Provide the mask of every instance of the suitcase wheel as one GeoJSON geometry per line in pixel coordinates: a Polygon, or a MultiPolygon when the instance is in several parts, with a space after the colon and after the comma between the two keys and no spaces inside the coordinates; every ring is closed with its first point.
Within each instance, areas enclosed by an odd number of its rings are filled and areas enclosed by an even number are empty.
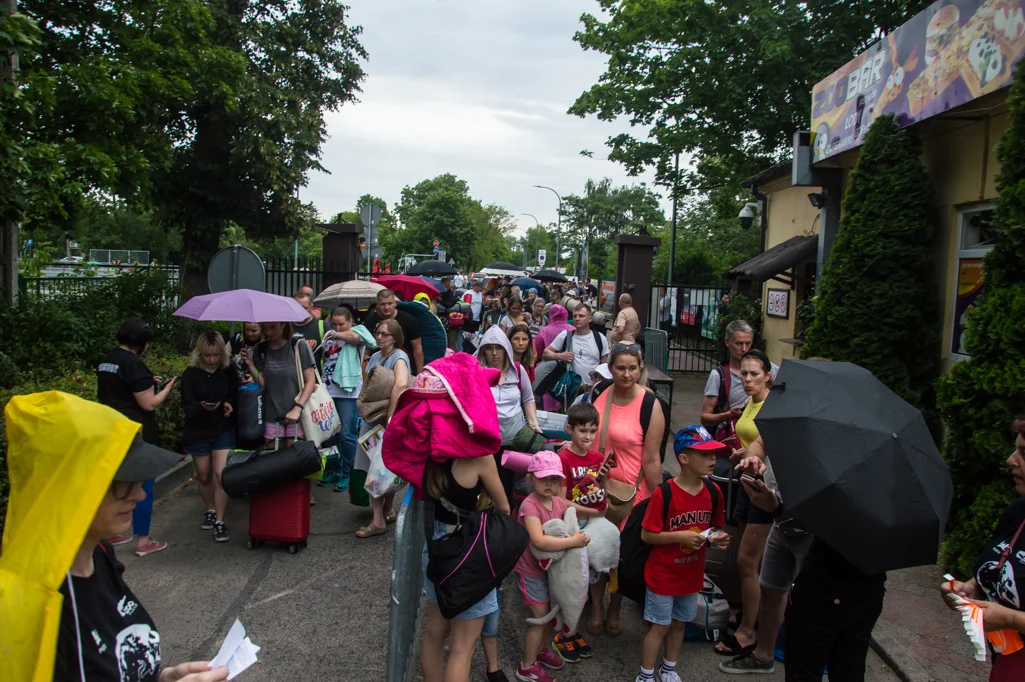
{"type": "Polygon", "coordinates": [[[299,542],[299,546],[300,548],[305,549],[307,546],[307,541],[305,540],[303,540],[299,542]]]}
{"type": "Polygon", "coordinates": [[[255,540],[251,538],[247,541],[246,547],[251,550],[258,546],[258,541],[255,540]]]}
{"type": "Polygon", "coordinates": [[[288,552],[291,554],[297,554],[299,549],[298,545],[293,543],[288,545],[288,552]]]}

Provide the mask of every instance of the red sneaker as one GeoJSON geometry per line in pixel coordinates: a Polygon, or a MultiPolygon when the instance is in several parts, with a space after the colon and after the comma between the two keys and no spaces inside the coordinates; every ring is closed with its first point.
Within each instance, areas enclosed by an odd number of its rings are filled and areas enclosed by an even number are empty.
{"type": "Polygon", "coordinates": [[[147,543],[137,544],[135,552],[136,556],[142,557],[166,549],[168,545],[166,541],[155,541],[155,540],[147,543]]]}
{"type": "Polygon", "coordinates": [[[536,661],[553,670],[558,670],[563,668],[566,663],[561,656],[556,653],[550,647],[546,647],[538,653],[536,661]]]}
{"type": "Polygon", "coordinates": [[[549,674],[542,666],[539,660],[528,668],[523,668],[521,664],[517,666],[517,670],[514,677],[522,682],[555,682],[554,677],[549,674]]]}
{"type": "Polygon", "coordinates": [[[135,537],[131,535],[117,535],[107,540],[112,544],[110,545],[116,546],[130,543],[135,537]]]}

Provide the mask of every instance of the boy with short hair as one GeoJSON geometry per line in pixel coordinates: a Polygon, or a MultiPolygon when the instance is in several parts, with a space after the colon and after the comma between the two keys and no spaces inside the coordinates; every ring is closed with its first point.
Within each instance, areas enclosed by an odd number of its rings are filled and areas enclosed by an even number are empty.
{"type": "Polygon", "coordinates": [[[652,547],[645,565],[644,577],[647,587],[643,618],[652,625],[643,641],[641,668],[635,682],[652,682],[659,649],[665,641],[665,649],[657,682],[681,682],[675,668],[687,623],[697,616],[697,595],[703,587],[706,543],[722,548],[729,545],[729,535],[719,529],[725,524],[723,497],[716,484],[702,479],[714,472],[717,451],[725,448],[703,426],[695,425],[682,428],[674,437],[674,449],[680,465],[680,474],[654,490],[642,521],[641,538],[652,547]],[[672,497],[665,519],[663,493],[667,490],[672,497]]]}
{"type": "MultiPolygon", "coordinates": [[[[565,479],[560,496],[567,500],[567,504],[576,508],[581,529],[586,526],[588,519],[603,515],[609,503],[602,485],[602,478],[608,473],[604,455],[596,450],[599,416],[594,406],[588,402],[571,406],[567,414],[567,430],[572,439],[558,452],[562,465],[565,479]]],[[[576,663],[583,658],[590,658],[593,652],[578,630],[575,634],[564,636],[560,633],[554,637],[553,646],[558,654],[568,663],[576,663]]],[[[602,574],[590,569],[589,579],[592,603],[600,603],[604,592],[604,585],[598,584],[602,574]]]]}

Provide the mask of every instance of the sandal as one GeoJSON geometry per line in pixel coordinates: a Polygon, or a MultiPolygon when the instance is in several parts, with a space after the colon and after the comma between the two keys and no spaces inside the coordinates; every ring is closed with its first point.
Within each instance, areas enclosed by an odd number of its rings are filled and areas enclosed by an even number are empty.
{"type": "Polygon", "coordinates": [[[603,631],[603,622],[601,618],[595,619],[588,618],[586,626],[588,632],[592,635],[596,636],[600,636],[603,631]]]}
{"type": "Polygon", "coordinates": [[[757,641],[745,647],[740,645],[734,634],[725,633],[716,645],[714,649],[716,654],[723,656],[736,657],[744,656],[754,651],[757,645],[757,641]],[[719,648],[724,645],[728,649],[726,650],[719,648]]]}
{"type": "Polygon", "coordinates": [[[622,633],[622,629],[621,620],[618,618],[614,620],[608,617],[605,624],[605,630],[608,635],[612,637],[616,637],[622,633]]]}
{"type": "Polygon", "coordinates": [[[386,525],[394,523],[397,519],[397,513],[393,510],[385,514],[385,519],[386,525]]]}
{"type": "Polygon", "coordinates": [[[379,535],[385,534],[388,528],[384,527],[378,527],[371,524],[357,530],[356,535],[359,539],[364,539],[379,535]]]}

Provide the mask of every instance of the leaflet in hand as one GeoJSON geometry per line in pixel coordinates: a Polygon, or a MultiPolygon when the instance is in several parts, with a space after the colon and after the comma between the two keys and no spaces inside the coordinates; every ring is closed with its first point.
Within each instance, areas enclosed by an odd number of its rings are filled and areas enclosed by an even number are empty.
{"type": "MultiPolygon", "coordinates": [[[[965,631],[974,647],[976,661],[986,661],[986,634],[984,628],[982,609],[958,594],[952,592],[945,595],[951,599],[960,613],[965,631]]],[[[944,578],[952,583],[955,579],[947,573],[944,578]]]]}
{"type": "Polygon", "coordinates": [[[246,635],[245,629],[237,618],[228,633],[217,655],[210,663],[211,669],[225,666],[229,669],[228,681],[258,661],[256,655],[260,648],[252,643],[246,635]]]}

